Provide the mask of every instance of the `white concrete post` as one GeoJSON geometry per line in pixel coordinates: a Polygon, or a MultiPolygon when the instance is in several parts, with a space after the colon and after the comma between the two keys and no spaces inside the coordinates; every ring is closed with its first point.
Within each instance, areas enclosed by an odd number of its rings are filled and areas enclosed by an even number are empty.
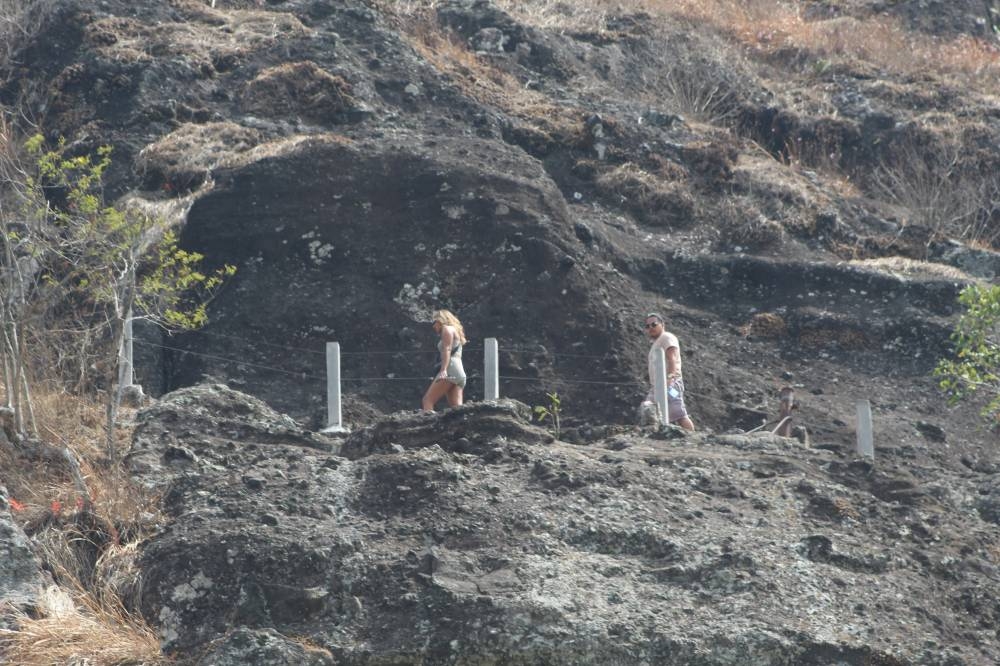
{"type": "Polygon", "coordinates": [[[665,354],[662,348],[657,347],[654,351],[654,398],[659,412],[660,422],[665,425],[669,423],[669,418],[667,396],[667,379],[665,354]]]}
{"type": "Polygon", "coordinates": [[[124,324],[123,338],[119,366],[119,385],[122,387],[129,387],[134,385],[133,346],[133,329],[132,312],[130,308],[127,314],[124,324]]]}
{"type": "Polygon", "coordinates": [[[327,433],[334,433],[347,432],[342,423],[341,400],[340,351],[340,346],[338,342],[327,342],[326,348],[327,387],[328,399],[328,426],[320,432],[327,433]]]}
{"type": "Polygon", "coordinates": [[[485,382],[484,393],[484,399],[487,401],[494,401],[499,399],[498,353],[498,342],[496,338],[485,338],[485,367],[484,378],[485,382]]]}
{"type": "Polygon", "coordinates": [[[870,402],[867,400],[861,400],[856,403],[857,421],[857,450],[858,454],[874,459],[873,426],[870,402]]]}

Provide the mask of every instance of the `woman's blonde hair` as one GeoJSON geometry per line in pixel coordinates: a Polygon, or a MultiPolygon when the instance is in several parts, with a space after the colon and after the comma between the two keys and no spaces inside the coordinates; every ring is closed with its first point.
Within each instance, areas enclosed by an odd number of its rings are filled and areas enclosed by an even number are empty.
{"type": "Polygon", "coordinates": [[[467,341],[466,337],[464,333],[464,329],[459,319],[454,314],[447,310],[439,310],[434,312],[432,321],[440,323],[443,325],[449,325],[455,328],[459,339],[460,344],[464,345],[467,341]]]}

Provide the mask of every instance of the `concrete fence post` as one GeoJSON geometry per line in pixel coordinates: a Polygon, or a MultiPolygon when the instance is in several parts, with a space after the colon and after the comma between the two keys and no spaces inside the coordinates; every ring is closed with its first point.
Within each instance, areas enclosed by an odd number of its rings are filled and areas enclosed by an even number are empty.
{"type": "Polygon", "coordinates": [[[665,425],[669,424],[669,418],[667,396],[667,379],[665,354],[662,348],[657,347],[654,351],[654,398],[658,409],[660,422],[665,425]]]}
{"type": "Polygon", "coordinates": [[[792,413],[795,408],[795,400],[794,391],[791,387],[785,386],[780,389],[779,396],[779,416],[780,422],[773,432],[775,434],[786,437],[791,436],[792,420],[792,413]]]}
{"type": "Polygon", "coordinates": [[[498,342],[496,338],[485,338],[484,397],[485,401],[494,401],[499,399],[498,346],[498,342]]]}
{"type": "Polygon", "coordinates": [[[857,451],[859,455],[865,456],[874,459],[873,425],[871,407],[869,400],[861,400],[856,402],[857,422],[857,451]]]}
{"type": "Polygon", "coordinates": [[[341,379],[340,356],[340,346],[338,342],[327,342],[326,348],[327,392],[328,414],[328,426],[320,432],[327,433],[337,433],[346,432],[342,422],[341,399],[341,379]]]}

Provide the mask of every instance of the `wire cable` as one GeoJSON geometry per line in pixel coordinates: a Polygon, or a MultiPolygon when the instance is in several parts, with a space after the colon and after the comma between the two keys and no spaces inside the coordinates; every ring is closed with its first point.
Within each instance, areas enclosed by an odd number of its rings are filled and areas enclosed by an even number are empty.
{"type": "MultiPolygon", "coordinates": [[[[305,372],[297,372],[262,364],[199,352],[195,352],[181,348],[164,345],[136,339],[134,343],[147,346],[174,351],[180,353],[214,360],[229,364],[265,370],[300,378],[306,378],[325,382],[328,378],[309,374],[305,372]]],[[[341,382],[376,381],[430,381],[433,377],[428,376],[424,377],[342,377],[341,382]]]]}
{"type": "Polygon", "coordinates": [[[500,353],[523,354],[548,355],[554,357],[601,359],[609,359],[615,356],[610,353],[600,355],[553,351],[546,349],[537,349],[508,347],[504,347],[499,349],[500,353]]]}
{"type": "Polygon", "coordinates": [[[242,337],[229,335],[201,330],[196,330],[185,333],[217,338],[240,341],[244,343],[269,347],[274,348],[320,355],[325,355],[325,352],[310,348],[279,344],[257,339],[252,340],[242,337]]]}
{"type": "MultiPolygon", "coordinates": [[[[278,373],[292,377],[326,382],[328,377],[310,374],[306,372],[297,372],[263,364],[216,355],[192,351],[178,347],[155,343],[140,339],[133,339],[134,343],[212,360],[224,363],[278,373]]],[[[507,375],[499,375],[498,380],[513,382],[543,383],[565,385],[616,386],[645,387],[645,383],[638,381],[614,381],[594,379],[581,379],[526,377],[507,375]]],[[[397,381],[414,382],[427,382],[433,380],[431,376],[377,377],[341,377],[341,382],[393,382],[397,381]]],[[[699,399],[742,409],[755,409],[746,405],[686,390],[686,395],[699,399]]],[[[344,355],[409,354],[425,352],[379,350],[379,351],[340,352],[344,355]]],[[[805,425],[808,431],[840,435],[846,434],[844,430],[837,430],[817,425],[805,425]]],[[[258,342],[260,344],[296,351],[308,351],[325,356],[324,352],[258,342]]],[[[588,355],[572,355],[583,358],[607,358],[588,355]]],[[[222,337],[246,341],[239,337],[218,335],[222,337]]]]}
{"type": "Polygon", "coordinates": [[[566,379],[557,377],[549,379],[545,378],[509,376],[500,375],[499,380],[534,382],[546,382],[554,384],[571,384],[594,385],[625,386],[640,386],[640,382],[628,381],[612,381],[600,380],[578,379],[566,379]]]}
{"type": "Polygon", "coordinates": [[[326,378],[313,375],[303,372],[297,372],[242,360],[233,359],[215,355],[192,351],[176,347],[149,342],[137,338],[132,341],[136,344],[164,349],[194,356],[206,358],[227,363],[271,371],[296,377],[325,381],[326,378]]]}
{"type": "MultiPolygon", "coordinates": [[[[249,345],[265,346],[273,348],[319,355],[325,355],[325,351],[299,346],[269,342],[264,340],[247,338],[204,330],[196,330],[185,333],[187,335],[191,334],[243,342],[249,345]]],[[[537,347],[520,347],[514,346],[501,348],[500,353],[532,354],[547,355],[557,357],[565,357],[599,359],[605,359],[613,357],[611,353],[601,355],[554,351],[548,349],[541,345],[537,347]]],[[[341,356],[359,355],[386,355],[409,354],[436,354],[437,350],[363,350],[359,351],[341,351],[341,356]]],[[[482,351],[483,347],[476,345],[464,345],[462,350],[472,352],[482,351]]]]}

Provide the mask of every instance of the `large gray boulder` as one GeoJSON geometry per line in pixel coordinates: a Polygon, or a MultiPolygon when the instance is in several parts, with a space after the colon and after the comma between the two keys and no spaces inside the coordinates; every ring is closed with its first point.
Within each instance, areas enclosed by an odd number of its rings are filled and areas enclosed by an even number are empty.
{"type": "Polygon", "coordinates": [[[40,562],[32,550],[25,534],[12,518],[11,511],[11,503],[6,488],[0,485],[0,629],[12,629],[11,610],[29,612],[37,607],[45,585],[40,562]]]}

